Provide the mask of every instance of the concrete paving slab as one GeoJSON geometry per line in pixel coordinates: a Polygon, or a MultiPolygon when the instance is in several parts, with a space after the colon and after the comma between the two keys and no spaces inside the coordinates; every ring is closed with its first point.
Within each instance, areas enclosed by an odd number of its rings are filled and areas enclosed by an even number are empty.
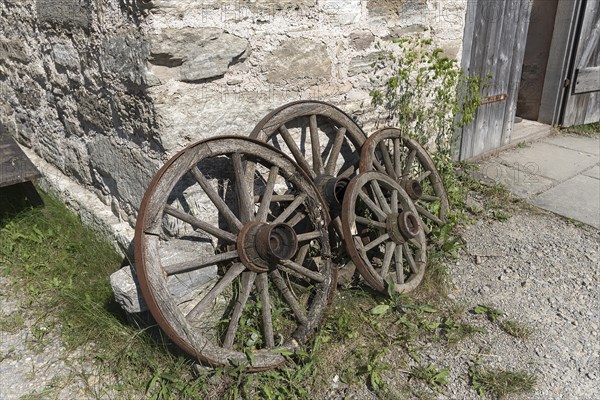
{"type": "Polygon", "coordinates": [[[600,229],[600,180],[591,177],[578,175],[570,179],[545,192],[533,199],[533,203],[540,207],[566,217],[571,218],[600,229]]]}
{"type": "Polygon", "coordinates": [[[536,142],[529,147],[516,149],[502,153],[499,157],[502,161],[502,163],[529,174],[538,175],[558,181],[563,181],[589,168],[598,162],[598,156],[589,153],[573,150],[542,142],[536,142]]]}
{"type": "Polygon", "coordinates": [[[479,164],[479,169],[475,174],[475,178],[480,180],[485,184],[491,184],[495,183],[504,185],[513,194],[520,197],[531,197],[549,188],[556,183],[555,181],[536,175],[528,173],[521,169],[517,169],[501,164],[496,161],[487,161],[479,164]]]}
{"type": "Polygon", "coordinates": [[[592,168],[582,173],[583,175],[594,178],[599,179],[600,179],[600,165],[597,165],[592,168]]]}
{"type": "Polygon", "coordinates": [[[600,155],[600,136],[594,137],[589,137],[574,135],[556,135],[543,139],[542,142],[549,143],[558,146],[565,147],[570,149],[588,153],[598,155],[600,155]]]}

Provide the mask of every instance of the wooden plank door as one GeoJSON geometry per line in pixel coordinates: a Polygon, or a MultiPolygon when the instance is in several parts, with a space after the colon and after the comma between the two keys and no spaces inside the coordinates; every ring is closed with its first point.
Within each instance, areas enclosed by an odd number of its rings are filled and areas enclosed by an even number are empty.
{"type": "Polygon", "coordinates": [[[575,55],[569,77],[569,84],[566,96],[566,100],[562,115],[562,126],[568,126],[584,124],[600,121],[600,2],[596,0],[588,0],[583,4],[578,36],[576,40],[575,55]]]}
{"type": "Polygon", "coordinates": [[[459,159],[468,159],[497,148],[509,142],[511,135],[516,108],[517,98],[531,8],[531,0],[478,0],[468,3],[463,48],[462,69],[472,76],[478,76],[483,79],[491,77],[488,86],[483,88],[481,94],[484,100],[472,123],[462,129],[460,133],[459,159]]]}

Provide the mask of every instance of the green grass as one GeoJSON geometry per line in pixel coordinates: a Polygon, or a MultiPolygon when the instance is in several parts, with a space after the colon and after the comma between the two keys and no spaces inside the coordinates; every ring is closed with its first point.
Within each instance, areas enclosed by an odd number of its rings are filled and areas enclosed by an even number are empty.
{"type": "Polygon", "coordinates": [[[561,130],[565,132],[578,134],[585,136],[592,136],[600,134],[600,122],[596,122],[589,124],[579,125],[568,127],[562,127],[561,130]]]}
{"type": "MultiPolygon", "coordinates": [[[[122,260],[111,244],[80,223],[79,219],[58,201],[43,194],[45,208],[34,208],[15,200],[11,193],[2,192],[0,199],[0,272],[13,280],[15,288],[21,288],[22,305],[30,311],[30,317],[38,321],[31,330],[37,346],[43,346],[46,335],[58,334],[69,353],[78,348],[94,350],[84,352],[83,359],[91,368],[104,376],[112,376],[110,390],[122,398],[145,394],[151,398],[172,398],[171,394],[180,395],[184,398],[201,398],[206,383],[195,379],[190,360],[170,351],[171,346],[154,327],[142,332],[128,324],[125,315],[114,301],[109,279],[110,274],[121,267],[122,260]],[[192,388],[197,395],[191,397],[192,388]]],[[[3,329],[15,330],[20,320],[14,316],[3,316],[1,325],[3,329]]],[[[107,388],[92,382],[88,390],[92,395],[103,397],[107,388]]],[[[84,385],[88,385],[88,379],[82,371],[80,378],[84,385]]]]}
{"type": "Polygon", "coordinates": [[[516,320],[512,319],[506,319],[500,323],[501,329],[506,333],[516,338],[525,339],[529,338],[532,332],[531,328],[526,324],[516,320]]]}
{"type": "MultiPolygon", "coordinates": [[[[155,326],[134,327],[114,301],[108,277],[122,265],[122,259],[114,250],[113,245],[82,225],[77,217],[56,200],[43,194],[46,208],[33,208],[0,195],[0,271],[11,278],[22,291],[25,304],[38,321],[33,328],[37,346],[43,346],[48,335],[59,334],[69,353],[81,348],[83,361],[92,366],[95,373],[108,379],[108,383],[94,383],[89,378],[90,371],[75,371],[75,377],[85,384],[89,397],[144,398],[157,399],[246,398],[287,399],[325,398],[330,395],[332,379],[337,374],[349,393],[367,388],[381,398],[428,397],[428,393],[415,391],[407,377],[422,379],[432,390],[443,391],[446,371],[437,367],[409,370],[410,359],[419,363],[428,343],[456,343],[486,331],[482,328],[466,323],[463,319],[469,306],[449,301],[447,264],[457,257],[463,243],[456,228],[477,218],[497,218],[497,211],[510,213],[515,204],[503,188],[483,186],[465,174],[462,178],[446,181],[454,211],[448,225],[434,230],[428,253],[428,266],[423,283],[410,295],[383,296],[366,287],[356,278],[337,293],[333,304],[317,335],[303,352],[290,356],[286,366],[278,370],[248,374],[244,365],[215,368],[194,368],[194,362],[179,352],[155,326]],[[482,214],[472,214],[464,205],[465,194],[474,191],[482,194],[483,202],[482,214]],[[389,373],[401,369],[406,370],[407,382],[391,382],[389,373]]],[[[5,315],[0,318],[0,329],[15,330],[23,322],[14,315],[5,315]]],[[[40,388],[41,397],[52,397],[53,387],[40,388]]],[[[447,176],[454,171],[448,166],[447,176]]]]}
{"type": "Polygon", "coordinates": [[[482,368],[476,363],[469,368],[469,376],[473,389],[477,391],[479,395],[483,396],[488,393],[497,398],[506,398],[506,396],[523,394],[531,392],[537,383],[536,377],[528,371],[513,371],[498,369],[490,369],[482,368]]]}

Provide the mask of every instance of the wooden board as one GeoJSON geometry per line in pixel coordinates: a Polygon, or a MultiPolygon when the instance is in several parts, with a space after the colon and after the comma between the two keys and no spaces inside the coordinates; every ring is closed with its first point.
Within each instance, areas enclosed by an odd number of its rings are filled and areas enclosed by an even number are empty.
{"type": "Polygon", "coordinates": [[[2,187],[30,181],[41,176],[39,171],[27,157],[17,144],[13,138],[7,134],[0,134],[0,187],[2,187]]]}
{"type": "Polygon", "coordinates": [[[531,8],[531,2],[527,0],[499,0],[492,2],[485,0],[478,0],[474,2],[468,2],[462,61],[462,69],[472,76],[478,76],[485,82],[487,77],[491,75],[491,80],[482,90],[480,94],[482,98],[493,98],[498,100],[481,105],[472,123],[462,129],[460,136],[460,147],[458,158],[468,159],[499,147],[509,142],[516,108],[516,102],[531,8]]]}
{"type": "Polygon", "coordinates": [[[589,92],[600,91],[600,66],[593,67],[588,67],[577,71],[577,76],[575,81],[574,94],[584,93],[589,92]]]}
{"type": "Polygon", "coordinates": [[[567,126],[587,124],[600,121],[600,65],[600,3],[596,1],[586,1],[581,11],[578,26],[578,37],[574,50],[575,58],[568,77],[571,83],[567,95],[566,103],[562,113],[562,125],[567,126]]]}

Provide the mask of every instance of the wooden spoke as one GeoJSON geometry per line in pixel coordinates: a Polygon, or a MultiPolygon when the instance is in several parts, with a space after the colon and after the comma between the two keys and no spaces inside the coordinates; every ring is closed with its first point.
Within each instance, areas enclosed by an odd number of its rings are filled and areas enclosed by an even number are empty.
{"type": "Polygon", "coordinates": [[[319,133],[317,123],[317,116],[312,114],[309,118],[309,126],[311,142],[313,169],[317,176],[323,174],[324,170],[323,169],[320,146],[319,133]]]}
{"type": "Polygon", "coordinates": [[[307,269],[301,265],[294,262],[290,260],[281,260],[280,263],[279,268],[285,271],[293,271],[316,282],[324,282],[325,278],[321,273],[307,269]]]}
{"type": "Polygon", "coordinates": [[[243,227],[241,222],[235,215],[218,194],[198,168],[196,165],[191,169],[191,173],[202,189],[213,203],[226,220],[231,230],[238,231],[243,227]]]}
{"type": "Polygon", "coordinates": [[[394,189],[391,193],[390,204],[391,212],[396,213],[398,213],[399,209],[399,201],[398,197],[399,195],[398,191],[394,189]]]}
{"type": "Polygon", "coordinates": [[[316,179],[316,175],[314,171],[310,166],[301,152],[293,138],[291,136],[285,125],[282,125],[279,129],[280,134],[296,161],[303,169],[309,173],[312,179],[316,179]]]}
{"type": "Polygon", "coordinates": [[[310,243],[306,243],[300,247],[297,253],[294,261],[299,265],[303,265],[306,257],[308,253],[310,247],[310,243]]]}
{"type": "MultiPolygon", "coordinates": [[[[289,194],[279,195],[273,194],[271,200],[271,202],[289,202],[293,201],[296,197],[295,195],[289,194]]],[[[254,196],[254,202],[258,204],[261,200],[261,196],[254,196]]]]}
{"type": "Polygon", "coordinates": [[[394,166],[390,157],[389,150],[384,142],[385,141],[380,141],[379,144],[380,149],[384,163],[387,174],[391,176],[393,179],[397,180],[397,176],[396,175],[394,166]]]}
{"type": "Polygon", "coordinates": [[[297,212],[292,218],[288,220],[287,224],[288,224],[293,227],[297,225],[299,223],[306,218],[306,214],[305,214],[301,212],[297,212]]]}
{"type": "Polygon", "coordinates": [[[369,198],[368,194],[362,191],[357,194],[360,198],[367,206],[377,217],[381,222],[385,221],[387,217],[386,213],[377,205],[369,198]]]}
{"type": "Polygon", "coordinates": [[[339,177],[343,177],[348,178],[352,176],[356,170],[356,166],[353,164],[352,164],[344,170],[339,173],[338,176],[339,177]]]}
{"type": "Polygon", "coordinates": [[[385,233],[374,240],[370,242],[366,245],[364,247],[364,251],[367,252],[376,247],[390,238],[389,234],[385,233]]]}
{"type": "Polygon", "coordinates": [[[415,208],[416,208],[419,214],[429,219],[437,224],[441,225],[443,222],[435,215],[428,211],[423,207],[418,204],[415,204],[415,208]]]}
{"type": "Polygon", "coordinates": [[[405,280],[404,276],[403,265],[403,247],[405,246],[397,246],[394,252],[395,266],[396,278],[396,282],[400,284],[403,284],[405,280]]]}
{"type": "Polygon", "coordinates": [[[240,291],[233,310],[223,344],[223,347],[227,349],[231,349],[239,326],[239,322],[253,286],[257,273],[250,271],[246,271],[242,273],[240,291]]]}
{"type": "Polygon", "coordinates": [[[409,238],[409,243],[410,243],[419,249],[421,249],[422,245],[421,244],[417,239],[418,238],[411,238],[410,240],[409,238]]]}
{"type": "Polygon", "coordinates": [[[417,273],[417,266],[414,259],[412,252],[409,247],[407,243],[404,243],[402,247],[404,251],[404,253],[410,268],[413,273],[417,273]]]}
{"type": "Polygon", "coordinates": [[[424,172],[418,176],[416,180],[419,182],[422,182],[423,180],[431,175],[431,171],[426,171],[424,172]]]}
{"type": "Polygon", "coordinates": [[[228,286],[245,270],[245,266],[241,263],[236,263],[228,269],[224,276],[215,285],[185,317],[189,320],[197,320],[217,298],[223,291],[228,286]]]}
{"type": "Polygon", "coordinates": [[[416,149],[413,149],[409,154],[406,161],[406,164],[403,170],[402,174],[403,178],[409,176],[411,170],[416,156],[416,149]]]}
{"type": "Polygon", "coordinates": [[[256,285],[260,295],[262,310],[263,333],[264,335],[265,344],[267,348],[274,348],[274,342],[273,327],[271,309],[269,290],[268,285],[268,278],[267,273],[260,273],[256,280],[256,285]]]}
{"type": "Polygon", "coordinates": [[[383,262],[382,261],[381,277],[385,280],[388,274],[392,259],[393,258],[396,246],[396,243],[390,241],[386,243],[386,247],[383,262]]]}
{"type": "Polygon", "coordinates": [[[386,229],[387,226],[386,223],[370,219],[363,217],[356,216],[356,222],[362,224],[362,225],[371,226],[383,229],[386,229]]]}
{"type": "Polygon", "coordinates": [[[284,280],[279,271],[275,270],[269,274],[272,280],[276,287],[282,295],[286,303],[287,303],[299,324],[301,325],[305,325],[308,323],[308,319],[306,315],[306,312],[302,306],[298,302],[293,294],[286,284],[284,280]]]}
{"type": "Polygon", "coordinates": [[[285,222],[290,215],[299,207],[301,206],[306,198],[306,194],[299,194],[292,202],[274,221],[274,223],[280,223],[285,222]]]}
{"type": "Polygon", "coordinates": [[[164,270],[167,275],[171,275],[183,273],[191,271],[209,266],[215,265],[220,262],[235,260],[238,256],[237,250],[233,250],[225,253],[217,254],[208,257],[204,257],[200,259],[192,260],[164,266],[164,270]]]}
{"type": "Polygon", "coordinates": [[[179,210],[172,206],[166,205],[164,208],[164,212],[191,225],[203,231],[220,239],[233,243],[235,243],[237,238],[234,234],[223,230],[199,219],[191,215],[179,210]]]}
{"type": "Polygon", "coordinates": [[[245,173],[240,153],[234,153],[231,158],[232,158],[235,175],[236,192],[241,220],[244,223],[248,222],[254,219],[253,205],[251,201],[251,192],[248,187],[245,173]]]}
{"type": "Polygon", "coordinates": [[[270,170],[265,189],[264,193],[261,199],[260,205],[257,214],[256,219],[259,221],[266,221],[270,207],[272,201],[274,188],[279,171],[279,168],[276,166],[272,166],[270,170]]]}
{"type": "Polygon", "coordinates": [[[376,180],[370,181],[370,185],[373,190],[381,208],[384,212],[388,214],[391,213],[391,209],[385,197],[379,184],[376,180]]]}
{"type": "Polygon", "coordinates": [[[402,176],[402,156],[400,143],[400,139],[398,138],[394,138],[393,141],[394,163],[394,170],[396,175],[396,179],[402,176]]]}
{"type": "Polygon", "coordinates": [[[440,201],[440,197],[436,196],[426,195],[422,195],[419,199],[424,201],[431,202],[440,201]]]}
{"type": "Polygon", "coordinates": [[[341,127],[337,129],[336,135],[328,159],[325,169],[325,174],[333,176],[337,165],[337,161],[343,144],[346,132],[346,127],[341,127]]]}
{"type": "Polygon", "coordinates": [[[314,232],[309,232],[297,235],[297,239],[299,243],[303,242],[308,241],[322,237],[322,233],[319,231],[312,231],[314,232]]]}

